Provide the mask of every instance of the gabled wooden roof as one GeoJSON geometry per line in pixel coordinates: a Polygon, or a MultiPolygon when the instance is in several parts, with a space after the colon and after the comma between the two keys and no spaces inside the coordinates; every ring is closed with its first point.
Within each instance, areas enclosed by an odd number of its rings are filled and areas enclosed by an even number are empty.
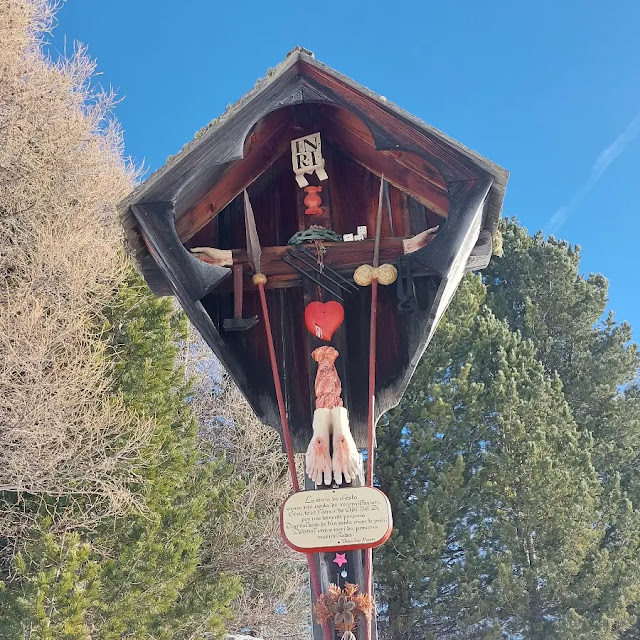
{"type": "MultiPolygon", "coordinates": [[[[290,140],[318,131],[322,134],[329,176],[326,193],[331,204],[331,228],[342,235],[363,224],[374,230],[381,173],[391,185],[388,228],[382,230],[382,238],[399,240],[438,225],[440,229],[431,242],[407,256],[407,273],[415,273],[414,288],[417,310],[412,314],[399,314],[396,299],[400,286],[381,288],[379,324],[386,332],[377,357],[376,417],[397,404],[465,272],[485,266],[491,254],[491,235],[499,220],[508,172],[315,59],[310,52],[297,47],[255,87],[135,190],[119,205],[125,227],[138,252],[146,280],[158,295],[175,294],[191,320],[266,424],[281,428],[268,367],[255,365],[268,360],[261,331],[227,332],[222,321],[234,312],[228,267],[202,262],[186,249],[195,242],[235,251],[233,265],[239,264],[245,238],[242,191],[247,187],[256,211],[259,236],[264,248],[289,251],[284,245],[292,234],[307,226],[299,220],[300,193],[291,170],[290,140]]],[[[285,397],[297,450],[304,451],[309,440],[313,372],[300,353],[311,353],[303,320],[303,281],[278,289],[278,274],[269,272],[270,295],[285,397]]],[[[369,397],[361,373],[368,368],[366,334],[369,310],[368,291],[361,290],[347,298],[342,347],[343,389],[356,442],[363,443],[366,436],[369,397]]],[[[258,312],[258,297],[251,280],[253,266],[245,261],[243,269],[245,311],[250,316],[258,312]]]]}
{"type": "MultiPolygon", "coordinates": [[[[381,165],[367,167],[375,173],[385,172],[387,179],[394,184],[393,169],[395,165],[398,186],[424,203],[429,205],[429,193],[419,191],[431,188],[434,195],[431,208],[437,212],[437,188],[449,189],[451,184],[485,177],[493,181],[485,205],[483,228],[494,231],[500,214],[508,175],[507,171],[342,74],[316,60],[310,51],[296,47],[250,91],[205,128],[177,154],[132,192],[119,206],[127,232],[137,226],[129,205],[148,202],[172,202],[175,208],[176,229],[181,240],[185,241],[234,198],[247,185],[240,182],[230,186],[222,201],[213,204],[202,201],[213,184],[218,182],[233,163],[245,157],[246,138],[256,123],[267,115],[288,106],[312,103],[339,106],[343,113],[355,114],[357,120],[365,123],[367,131],[359,137],[351,136],[355,155],[366,155],[368,151],[381,151],[385,153],[369,155],[381,165]],[[425,177],[404,155],[421,157],[435,170],[436,180],[414,180],[425,177]],[[371,145],[362,144],[368,136],[371,145]],[[412,188],[411,177],[417,187],[412,188]]],[[[267,155],[281,154],[284,150],[278,147],[288,137],[283,135],[281,140],[270,139],[265,147],[267,155]]],[[[258,176],[249,172],[246,177],[248,182],[258,176]]]]}

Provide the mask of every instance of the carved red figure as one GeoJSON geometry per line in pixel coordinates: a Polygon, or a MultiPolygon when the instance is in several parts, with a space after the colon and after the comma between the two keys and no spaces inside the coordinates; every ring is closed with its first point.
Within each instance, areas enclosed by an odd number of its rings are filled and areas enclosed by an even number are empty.
{"type": "Polygon", "coordinates": [[[312,352],[312,358],[319,363],[315,382],[316,404],[316,409],[322,408],[331,409],[344,406],[341,397],[341,383],[334,363],[339,354],[335,348],[328,346],[321,346],[312,352]]]}

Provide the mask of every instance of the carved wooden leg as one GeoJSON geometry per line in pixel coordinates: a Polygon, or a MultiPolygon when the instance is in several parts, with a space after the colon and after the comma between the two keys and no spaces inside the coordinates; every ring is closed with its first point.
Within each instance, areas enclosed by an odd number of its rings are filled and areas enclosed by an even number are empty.
{"type": "Polygon", "coordinates": [[[308,447],[306,455],[306,471],[309,477],[317,484],[322,484],[324,479],[324,484],[330,485],[332,480],[332,468],[330,455],[329,442],[331,422],[331,410],[324,408],[319,408],[314,411],[313,428],[313,437],[308,447]]]}
{"type": "Polygon", "coordinates": [[[361,470],[362,460],[360,453],[358,451],[349,427],[348,410],[344,407],[335,407],[331,412],[331,420],[333,432],[333,457],[332,464],[334,479],[337,484],[341,484],[344,475],[345,482],[351,482],[357,477],[361,470]]]}

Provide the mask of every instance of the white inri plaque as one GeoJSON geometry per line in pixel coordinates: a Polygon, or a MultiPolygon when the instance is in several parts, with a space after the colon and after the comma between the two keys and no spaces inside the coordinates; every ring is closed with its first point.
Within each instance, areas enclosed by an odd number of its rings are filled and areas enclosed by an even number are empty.
{"type": "Polygon", "coordinates": [[[308,135],[291,141],[292,159],[292,163],[297,182],[300,187],[308,186],[308,182],[304,175],[315,172],[320,180],[326,180],[328,177],[325,168],[325,163],[322,153],[322,145],[319,131],[318,133],[308,135]]]}

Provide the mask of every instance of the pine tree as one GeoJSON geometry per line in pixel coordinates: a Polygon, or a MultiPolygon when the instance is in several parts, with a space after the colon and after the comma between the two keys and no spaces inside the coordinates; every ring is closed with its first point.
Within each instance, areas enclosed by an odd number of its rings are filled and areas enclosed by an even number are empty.
{"type": "Polygon", "coordinates": [[[604,316],[607,300],[608,282],[601,274],[591,274],[585,278],[579,274],[580,248],[552,238],[545,240],[540,232],[532,237],[515,220],[503,221],[504,256],[493,259],[485,274],[488,291],[488,304],[499,319],[505,319],[513,331],[519,331],[534,343],[537,357],[549,375],[558,374],[563,384],[563,391],[580,428],[593,435],[595,443],[594,462],[599,473],[608,475],[615,481],[615,473],[621,473],[624,487],[637,486],[638,452],[640,448],[640,395],[636,381],[640,364],[639,348],[631,340],[631,328],[627,323],[615,324],[613,311],[604,316]]]}
{"type": "Polygon", "coordinates": [[[90,632],[87,622],[89,609],[97,604],[99,591],[98,565],[91,557],[91,548],[89,544],[81,542],[78,535],[73,533],[57,537],[50,533],[43,533],[39,538],[28,545],[24,554],[18,554],[15,559],[16,575],[12,586],[0,583],[0,617],[2,621],[2,637],[12,639],[27,637],[39,640],[86,640],[90,632]],[[19,583],[19,588],[15,588],[15,582],[19,583]]]}
{"type": "Polygon", "coordinates": [[[187,403],[191,390],[182,370],[175,365],[179,348],[187,333],[184,314],[174,311],[170,299],[156,299],[134,272],[120,288],[118,297],[104,313],[107,322],[98,331],[109,346],[114,393],[140,420],[153,419],[154,432],[146,448],[135,453],[144,463],[139,474],[143,503],[142,510],[89,527],[77,527],[79,531],[68,535],[54,529],[47,511],[74,511],[76,523],[91,515],[82,496],[67,496],[43,502],[28,495],[22,496],[22,508],[30,512],[35,532],[23,553],[13,559],[17,570],[0,592],[0,626],[8,640],[86,639],[90,631],[92,639],[151,638],[171,640],[222,637],[231,602],[241,591],[237,577],[200,567],[201,532],[209,527],[209,520],[233,513],[242,495],[242,484],[230,477],[231,468],[223,458],[213,458],[198,437],[198,424],[187,403]],[[40,535],[36,532],[51,528],[52,532],[40,535]]]}
{"type": "Polygon", "coordinates": [[[634,458],[624,447],[638,437],[630,407],[636,390],[618,390],[631,376],[638,352],[628,344],[629,328],[606,322],[598,329],[591,326],[601,314],[606,297],[606,283],[600,277],[578,278],[578,253],[564,244],[530,237],[513,222],[504,227],[505,258],[495,261],[487,277],[489,296],[477,277],[463,283],[399,408],[390,413],[379,437],[377,475],[381,488],[391,497],[396,527],[390,542],[377,552],[377,581],[382,603],[384,637],[395,640],[419,638],[616,638],[634,623],[633,607],[638,600],[638,515],[628,490],[634,482],[629,463],[634,458]],[[597,358],[610,362],[613,379],[609,378],[597,358]],[[626,442],[615,442],[614,425],[626,442]],[[628,455],[616,460],[619,445],[628,455]],[[598,368],[591,381],[590,368],[598,368]]]}
{"type": "MultiPolygon", "coordinates": [[[[390,541],[375,552],[376,583],[383,613],[380,623],[384,638],[443,637],[456,628],[456,621],[448,619],[442,605],[443,595],[454,592],[461,550],[449,545],[468,496],[465,480],[464,449],[450,445],[450,439],[456,437],[468,443],[473,432],[463,427],[455,430],[456,416],[450,409],[449,399],[456,386],[456,376],[451,366],[453,354],[471,331],[480,306],[480,284],[477,279],[465,282],[444,319],[428,352],[428,357],[423,359],[399,407],[387,415],[387,423],[378,430],[376,474],[379,485],[390,498],[394,516],[394,530],[390,541]],[[456,318],[455,324],[448,320],[452,315],[456,318]]],[[[467,397],[465,406],[472,411],[477,406],[473,400],[480,389],[469,384],[468,369],[459,366],[460,385],[467,397]]]]}
{"type": "Polygon", "coordinates": [[[182,313],[173,312],[170,299],[156,299],[137,275],[121,288],[120,303],[107,313],[110,320],[107,334],[115,356],[114,379],[127,407],[146,415],[152,413],[156,427],[148,452],[142,453],[149,461],[144,480],[147,486],[145,498],[146,512],[100,528],[101,541],[111,546],[110,558],[103,563],[101,601],[97,614],[95,638],[107,640],[119,638],[198,638],[198,633],[221,633],[230,602],[239,593],[239,583],[234,577],[201,571],[198,566],[202,529],[213,512],[227,512],[233,509],[242,489],[230,476],[230,468],[223,459],[208,458],[204,444],[198,440],[198,424],[187,403],[191,390],[182,370],[175,365],[180,343],[186,339],[186,319],[182,313]]]}
{"type": "MultiPolygon", "coordinates": [[[[598,616],[606,617],[614,627],[625,628],[636,614],[638,557],[640,490],[640,393],[637,382],[640,359],[637,345],[631,341],[631,328],[627,323],[615,324],[613,311],[604,316],[607,299],[608,282],[600,274],[579,275],[580,249],[553,238],[545,241],[541,234],[530,237],[515,220],[502,223],[505,251],[504,256],[493,261],[486,273],[489,305],[508,322],[512,330],[519,330],[535,344],[538,358],[549,372],[557,372],[563,384],[563,392],[580,430],[594,440],[593,461],[602,485],[601,509],[605,533],[592,566],[599,572],[596,584],[576,605],[576,620],[598,616]]],[[[590,580],[586,575],[580,574],[577,579],[590,580]]]]}

